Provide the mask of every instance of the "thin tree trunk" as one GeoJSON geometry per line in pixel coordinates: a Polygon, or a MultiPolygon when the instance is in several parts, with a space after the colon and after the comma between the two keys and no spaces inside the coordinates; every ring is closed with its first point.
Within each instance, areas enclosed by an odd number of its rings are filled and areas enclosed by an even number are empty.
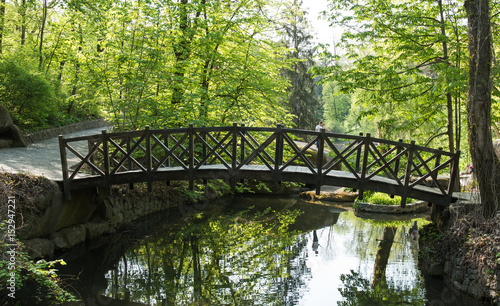
{"type": "Polygon", "coordinates": [[[26,0],[22,0],[21,3],[20,13],[21,19],[21,45],[22,47],[25,43],[26,37],[26,10],[27,12],[26,4],[26,0]]]}
{"type": "Polygon", "coordinates": [[[490,77],[492,55],[491,46],[491,29],[489,9],[489,0],[466,0],[464,4],[466,9],[468,18],[469,80],[469,88],[467,105],[468,117],[468,137],[472,160],[479,187],[483,213],[485,217],[492,217],[498,209],[499,202],[500,164],[493,147],[491,129],[491,75],[490,77]]]}
{"type": "Polygon", "coordinates": [[[6,2],[5,0],[1,0],[0,3],[0,54],[4,53],[3,52],[3,45],[5,26],[5,10],[6,2]]]}
{"type": "Polygon", "coordinates": [[[43,65],[43,55],[42,50],[43,52],[43,47],[44,33],[47,16],[47,0],[44,0],[43,5],[43,15],[41,28],[40,33],[39,55],[39,69],[41,69],[43,65]]]}

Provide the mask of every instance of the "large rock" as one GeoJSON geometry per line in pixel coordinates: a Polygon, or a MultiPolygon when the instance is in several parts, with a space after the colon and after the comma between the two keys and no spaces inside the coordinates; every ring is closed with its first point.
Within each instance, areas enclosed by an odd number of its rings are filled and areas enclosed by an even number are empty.
{"type": "Polygon", "coordinates": [[[323,186],[321,189],[320,195],[316,195],[316,190],[307,191],[300,193],[300,197],[306,199],[306,200],[321,201],[344,202],[354,202],[358,196],[358,192],[353,192],[349,191],[345,188],[340,188],[334,187],[330,188],[327,186],[323,186]]]}
{"type": "Polygon", "coordinates": [[[17,147],[26,147],[27,145],[21,132],[18,127],[14,124],[10,115],[8,111],[5,107],[0,105],[0,148],[12,146],[17,147]]]}
{"type": "Polygon", "coordinates": [[[50,240],[53,242],[56,249],[67,249],[77,245],[85,241],[86,237],[86,230],[85,226],[80,224],[81,225],[77,225],[62,229],[50,235],[50,240]]]}
{"type": "Polygon", "coordinates": [[[54,251],[54,246],[53,242],[47,239],[37,238],[33,239],[31,239],[24,242],[24,244],[27,250],[28,254],[31,258],[41,258],[52,255],[54,251]]]}
{"type": "Polygon", "coordinates": [[[406,204],[405,208],[403,208],[399,205],[387,205],[366,203],[360,202],[357,204],[356,211],[361,212],[377,213],[390,214],[416,213],[427,212],[429,209],[427,202],[422,201],[418,201],[418,202],[406,204]]]}

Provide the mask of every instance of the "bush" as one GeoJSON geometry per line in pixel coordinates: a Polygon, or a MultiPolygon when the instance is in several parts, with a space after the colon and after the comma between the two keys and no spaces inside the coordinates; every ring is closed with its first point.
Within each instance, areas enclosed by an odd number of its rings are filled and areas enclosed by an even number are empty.
{"type": "MultiPolygon", "coordinates": [[[[399,196],[394,196],[394,198],[391,198],[390,195],[384,193],[376,192],[365,192],[363,199],[363,202],[368,203],[374,204],[389,205],[400,205],[401,203],[401,197],[399,196]]],[[[411,198],[407,198],[407,203],[415,202],[417,200],[415,200],[411,198]]]]}
{"type": "Polygon", "coordinates": [[[11,254],[5,252],[0,260],[0,281],[3,285],[0,289],[0,305],[53,305],[71,301],[76,301],[75,297],[67,291],[56,273],[55,265],[60,264],[65,265],[64,260],[49,261],[41,260],[34,262],[29,258],[27,254],[23,249],[23,244],[17,240],[15,248],[7,235],[7,222],[0,222],[0,247],[4,250],[16,251],[11,254]],[[15,257],[15,263],[11,260],[15,257]]]}
{"type": "Polygon", "coordinates": [[[23,128],[29,126],[42,127],[46,125],[46,121],[50,116],[55,117],[59,114],[53,86],[41,74],[32,72],[16,63],[13,60],[5,59],[0,62],[0,101],[10,112],[14,122],[19,126],[23,128]]]}

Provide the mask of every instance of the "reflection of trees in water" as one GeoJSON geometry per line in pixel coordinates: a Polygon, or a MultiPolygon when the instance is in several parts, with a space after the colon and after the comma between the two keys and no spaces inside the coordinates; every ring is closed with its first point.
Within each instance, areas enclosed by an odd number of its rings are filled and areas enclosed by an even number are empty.
{"type": "Polygon", "coordinates": [[[341,280],[344,287],[338,289],[345,300],[336,302],[340,306],[381,306],[404,305],[425,305],[425,297],[422,291],[423,288],[406,289],[396,288],[391,284],[385,283],[385,281],[378,282],[376,286],[372,287],[369,279],[363,277],[361,274],[351,270],[351,274],[341,274],[341,280]],[[415,291],[420,291],[420,293],[416,295],[415,291]]]}
{"type": "Polygon", "coordinates": [[[109,271],[107,276],[109,283],[107,294],[114,298],[148,303],[165,303],[169,305],[218,305],[225,304],[242,305],[251,304],[274,305],[293,304],[299,300],[299,288],[304,286],[306,278],[310,277],[310,270],[306,267],[307,249],[307,239],[288,232],[287,227],[297,217],[295,213],[286,212],[277,214],[268,211],[255,217],[237,216],[220,216],[206,220],[196,219],[192,225],[184,225],[145,239],[134,249],[127,252],[114,270],[109,271]]]}
{"type": "Polygon", "coordinates": [[[360,264],[356,272],[352,270],[350,275],[342,275],[341,279],[345,287],[339,289],[346,301],[338,303],[342,305],[395,305],[399,303],[408,304],[404,301],[414,300],[416,305],[424,305],[423,300],[425,293],[424,284],[418,273],[415,260],[418,250],[417,242],[406,237],[407,229],[413,221],[391,221],[358,219],[353,213],[342,213],[335,228],[337,235],[345,235],[344,245],[347,253],[355,256],[360,259],[360,264]],[[399,294],[405,299],[398,299],[399,294]],[[383,298],[388,297],[388,302],[383,298]]]}
{"type": "Polygon", "coordinates": [[[394,239],[397,228],[395,227],[384,227],[383,232],[382,238],[380,241],[375,260],[373,275],[372,288],[378,287],[386,283],[386,269],[394,239]]]}

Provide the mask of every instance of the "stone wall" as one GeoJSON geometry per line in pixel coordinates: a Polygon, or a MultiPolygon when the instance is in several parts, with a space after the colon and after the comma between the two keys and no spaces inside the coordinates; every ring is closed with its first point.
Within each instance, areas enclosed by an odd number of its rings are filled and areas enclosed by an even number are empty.
{"type": "Polygon", "coordinates": [[[206,194],[203,201],[194,204],[191,199],[177,189],[167,186],[162,182],[157,182],[153,187],[153,192],[148,192],[146,186],[138,186],[132,190],[125,186],[114,187],[108,192],[97,193],[93,190],[82,190],[71,194],[71,201],[64,200],[63,195],[55,183],[57,189],[40,198],[42,203],[37,205],[41,210],[23,216],[31,226],[23,228],[21,238],[24,242],[30,256],[34,258],[49,256],[58,250],[71,248],[86,241],[93,240],[130,224],[139,219],[174,208],[179,208],[181,214],[186,216],[192,213],[206,208],[214,202],[215,194],[206,194]]]}
{"type": "Polygon", "coordinates": [[[492,305],[500,306],[500,274],[490,274],[485,275],[477,271],[477,269],[464,265],[456,260],[445,259],[439,262],[433,262],[430,266],[423,267],[426,274],[443,277],[445,281],[461,292],[465,293],[479,300],[489,301],[493,301],[492,305]]]}
{"type": "Polygon", "coordinates": [[[35,132],[31,133],[24,134],[24,138],[27,143],[32,143],[43,140],[59,136],[59,135],[64,134],[71,133],[83,130],[109,126],[110,124],[103,119],[99,119],[95,120],[76,123],[60,127],[53,128],[35,132]]]}
{"type": "Polygon", "coordinates": [[[417,213],[427,212],[430,211],[430,207],[429,207],[427,202],[421,201],[412,203],[408,203],[404,208],[399,205],[386,205],[358,202],[356,207],[356,211],[362,212],[389,214],[417,213]]]}

